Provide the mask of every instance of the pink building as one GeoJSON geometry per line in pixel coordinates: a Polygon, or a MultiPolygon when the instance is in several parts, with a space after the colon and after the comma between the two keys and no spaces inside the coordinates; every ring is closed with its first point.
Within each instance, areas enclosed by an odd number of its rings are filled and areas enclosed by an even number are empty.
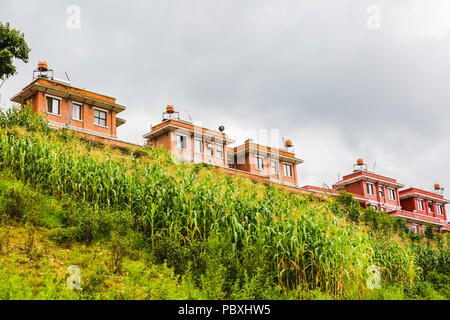
{"type": "Polygon", "coordinates": [[[329,194],[334,196],[338,195],[340,190],[344,190],[352,194],[360,203],[363,208],[367,208],[371,207],[377,211],[384,212],[389,215],[401,217],[405,219],[410,230],[414,233],[418,233],[423,232],[425,224],[429,223],[439,232],[450,232],[450,225],[447,220],[445,205],[450,202],[443,197],[440,186],[436,185],[434,191],[428,191],[412,187],[405,189],[401,189],[405,186],[392,178],[377,174],[368,170],[362,159],[358,159],[357,165],[355,163],[353,173],[344,176],[342,180],[333,185],[332,189],[321,188],[312,186],[304,186],[302,189],[317,193],[329,194]]]}

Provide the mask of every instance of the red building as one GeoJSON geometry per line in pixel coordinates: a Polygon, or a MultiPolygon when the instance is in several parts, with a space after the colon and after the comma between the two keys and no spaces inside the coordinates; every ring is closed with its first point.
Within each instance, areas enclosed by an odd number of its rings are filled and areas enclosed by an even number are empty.
{"type": "Polygon", "coordinates": [[[447,220],[445,205],[450,202],[444,198],[442,194],[438,192],[439,188],[435,187],[435,191],[428,191],[411,187],[400,191],[400,196],[402,209],[401,212],[397,212],[396,215],[404,217],[408,222],[408,224],[413,232],[422,232],[424,225],[429,222],[439,231],[449,231],[449,226],[447,220]]]}
{"type": "Polygon", "coordinates": [[[313,192],[327,194],[335,196],[338,195],[340,190],[344,190],[352,194],[360,203],[363,208],[367,208],[371,207],[375,210],[385,212],[389,215],[403,217],[406,221],[408,226],[413,233],[419,233],[424,231],[424,226],[429,223],[439,232],[450,232],[450,225],[447,220],[445,205],[450,202],[443,197],[442,193],[436,191],[442,191],[438,185],[435,186],[435,191],[428,191],[412,187],[401,190],[404,186],[392,178],[377,174],[368,170],[362,159],[358,159],[358,163],[354,165],[354,172],[345,176],[330,189],[311,186],[304,186],[302,189],[313,192]]]}
{"type": "Polygon", "coordinates": [[[354,166],[354,172],[343,177],[342,180],[333,185],[333,189],[339,191],[344,190],[350,193],[354,194],[355,198],[359,200],[363,208],[371,207],[378,211],[389,212],[395,210],[400,210],[401,206],[399,194],[399,189],[405,186],[399,183],[394,179],[368,171],[366,166],[359,160],[358,164],[354,166]]]}

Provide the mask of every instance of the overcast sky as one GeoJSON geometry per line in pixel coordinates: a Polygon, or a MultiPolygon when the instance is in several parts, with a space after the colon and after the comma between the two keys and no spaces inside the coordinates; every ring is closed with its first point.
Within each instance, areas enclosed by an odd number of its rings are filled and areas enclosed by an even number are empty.
{"type": "Polygon", "coordinates": [[[0,91],[3,105],[10,105],[9,99],[28,83],[39,60],[46,60],[60,78],[67,72],[73,85],[115,97],[127,110],[119,115],[128,122],[117,130],[120,139],[141,144],[150,124],[158,124],[165,105],[172,104],[188,119],[187,111],[192,119],[214,129],[223,124],[229,136],[240,143],[259,130],[279,129],[282,137],[294,140],[296,156],[306,161],[300,167],[300,184],[331,185],[337,181],[338,175],[350,173],[357,158],[364,158],[371,169],[397,179],[405,185],[431,189],[434,183],[439,183],[450,190],[449,149],[450,61],[450,1],[364,1],[238,0],[82,1],[45,1],[1,0],[0,5],[0,21],[8,22],[23,32],[32,51],[29,64],[17,63],[18,74],[5,82],[0,91]],[[75,11],[68,10],[73,4],[80,9],[79,21],[75,11]]]}

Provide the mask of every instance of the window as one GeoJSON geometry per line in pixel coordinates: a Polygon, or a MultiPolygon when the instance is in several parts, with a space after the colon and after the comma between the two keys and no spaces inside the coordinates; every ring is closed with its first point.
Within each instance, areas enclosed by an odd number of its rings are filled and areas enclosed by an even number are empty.
{"type": "Polygon", "coordinates": [[[208,143],[207,146],[206,152],[207,150],[207,155],[212,156],[213,156],[213,145],[210,143],[208,143]]]}
{"type": "Polygon", "coordinates": [[[105,126],[106,128],[106,112],[104,111],[99,110],[95,109],[94,112],[94,124],[101,126],[105,126]]]}
{"type": "Polygon", "coordinates": [[[53,114],[59,115],[60,113],[60,101],[61,100],[50,97],[47,97],[47,112],[53,114]]]}
{"type": "Polygon", "coordinates": [[[418,230],[418,226],[415,224],[413,224],[412,228],[412,232],[413,234],[417,234],[418,230]]]}
{"type": "Polygon", "coordinates": [[[367,194],[372,195],[373,195],[373,185],[370,183],[366,183],[367,189],[367,194]]]}
{"type": "Polygon", "coordinates": [[[393,189],[388,189],[389,199],[391,200],[395,200],[395,190],[393,189]]]}
{"type": "Polygon", "coordinates": [[[372,204],[369,204],[368,207],[373,209],[376,210],[377,210],[377,206],[372,204]]]}
{"type": "Polygon", "coordinates": [[[382,198],[384,198],[384,191],[383,186],[378,186],[379,197],[382,198]]]}
{"type": "Polygon", "coordinates": [[[219,158],[223,158],[223,146],[221,145],[216,145],[216,157],[219,158]]]}
{"type": "Polygon", "coordinates": [[[437,207],[437,211],[438,215],[443,215],[442,206],[441,204],[437,204],[436,207],[437,207]]]}
{"type": "Polygon", "coordinates": [[[271,160],[271,172],[272,174],[276,174],[278,173],[278,169],[277,160],[271,160]]]}
{"type": "Polygon", "coordinates": [[[434,211],[433,207],[433,203],[432,202],[428,202],[428,205],[429,213],[433,213],[434,211]]]}
{"type": "Polygon", "coordinates": [[[264,169],[263,158],[259,156],[255,156],[255,166],[256,170],[260,170],[262,171],[264,169]]]}
{"type": "Polygon", "coordinates": [[[292,166],[293,165],[289,164],[284,163],[284,174],[286,177],[290,177],[294,176],[291,174],[293,174],[292,170],[292,166]]]}
{"type": "Polygon", "coordinates": [[[203,153],[203,144],[202,140],[196,139],[195,140],[194,144],[195,152],[198,153],[203,153]]]}
{"type": "Polygon", "coordinates": [[[81,105],[77,104],[73,104],[72,107],[72,119],[77,120],[81,120],[81,105]]]}
{"type": "Polygon", "coordinates": [[[423,204],[423,200],[419,199],[417,199],[418,206],[418,210],[423,211],[424,209],[423,204]]]}
{"type": "Polygon", "coordinates": [[[186,148],[186,140],[187,140],[186,136],[177,134],[176,137],[176,147],[179,149],[185,150],[186,148]]]}

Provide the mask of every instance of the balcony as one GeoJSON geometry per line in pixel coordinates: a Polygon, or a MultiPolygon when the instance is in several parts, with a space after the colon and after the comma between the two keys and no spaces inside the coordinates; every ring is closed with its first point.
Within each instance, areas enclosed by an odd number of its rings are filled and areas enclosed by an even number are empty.
{"type": "Polygon", "coordinates": [[[402,217],[408,220],[412,220],[423,223],[430,223],[436,225],[443,226],[447,225],[447,221],[437,218],[428,216],[403,210],[395,210],[387,212],[388,215],[393,216],[397,216],[402,217]]]}

